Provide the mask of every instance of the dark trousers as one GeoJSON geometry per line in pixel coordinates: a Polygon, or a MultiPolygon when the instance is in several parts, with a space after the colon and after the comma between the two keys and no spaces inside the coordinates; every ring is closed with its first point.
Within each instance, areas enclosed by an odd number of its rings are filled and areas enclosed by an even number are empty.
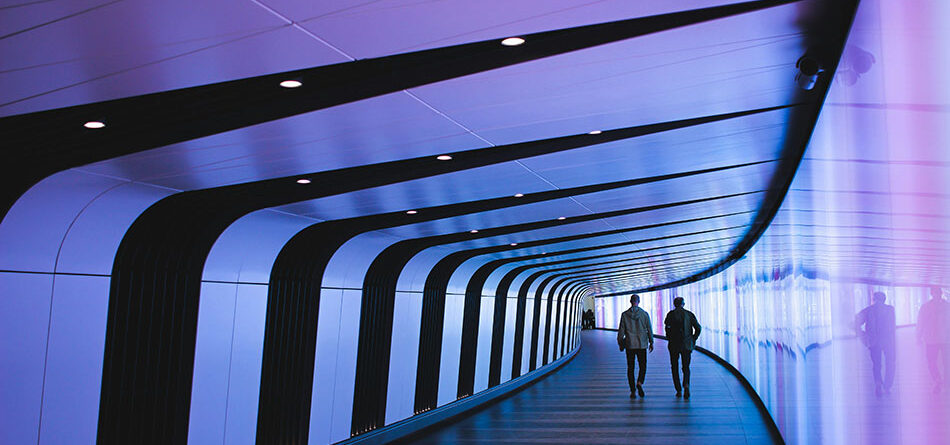
{"type": "Polygon", "coordinates": [[[628,382],[631,392],[635,390],[637,382],[641,384],[645,381],[647,354],[647,349],[627,349],[625,350],[627,362],[627,374],[628,382]],[[635,364],[639,364],[639,371],[635,378],[635,364]]]}
{"type": "Polygon", "coordinates": [[[945,382],[945,374],[950,372],[950,344],[926,344],[926,356],[929,370],[934,382],[939,384],[945,382]],[[943,365],[943,373],[941,373],[939,364],[942,358],[943,365]]]}
{"type": "Polygon", "coordinates": [[[872,364],[872,372],[876,385],[881,385],[885,388],[890,389],[894,383],[895,365],[895,345],[876,345],[869,348],[872,364]],[[882,358],[884,362],[883,367],[883,377],[882,374],[882,358]]]}
{"type": "Polygon", "coordinates": [[[670,357],[671,369],[674,386],[677,392],[681,392],[683,387],[688,388],[690,384],[690,370],[691,350],[676,349],[678,350],[669,349],[670,357]],[[678,366],[680,360],[682,363],[683,378],[681,386],[678,366]]]}

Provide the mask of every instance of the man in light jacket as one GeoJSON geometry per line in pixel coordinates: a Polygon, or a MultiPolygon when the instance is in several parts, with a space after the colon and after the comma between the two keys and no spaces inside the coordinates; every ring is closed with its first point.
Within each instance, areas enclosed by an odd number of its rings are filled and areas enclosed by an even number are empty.
{"type": "Polygon", "coordinates": [[[640,297],[634,293],[630,299],[632,307],[621,314],[617,339],[620,350],[626,352],[627,366],[627,375],[631,398],[636,398],[637,392],[642,397],[646,396],[642,387],[646,372],[647,348],[653,352],[653,336],[652,325],[648,313],[639,307],[640,297]],[[635,364],[639,364],[639,372],[635,378],[635,364]]]}

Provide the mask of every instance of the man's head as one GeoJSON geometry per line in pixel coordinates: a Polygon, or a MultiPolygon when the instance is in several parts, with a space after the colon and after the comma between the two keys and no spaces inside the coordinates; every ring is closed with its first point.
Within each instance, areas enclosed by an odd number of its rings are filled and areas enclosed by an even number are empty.
{"type": "Polygon", "coordinates": [[[943,292],[941,287],[937,286],[932,286],[930,289],[930,294],[932,298],[937,299],[942,298],[942,296],[943,292]]]}
{"type": "Polygon", "coordinates": [[[630,302],[632,306],[638,306],[640,299],[639,295],[635,294],[632,294],[630,298],[630,302]]]}
{"type": "Polygon", "coordinates": [[[679,308],[684,306],[684,298],[680,297],[677,297],[673,299],[673,303],[674,307],[679,308]]]}
{"type": "Polygon", "coordinates": [[[876,304],[882,304],[884,303],[886,299],[886,295],[882,292],[874,292],[873,295],[873,302],[876,304]]]}

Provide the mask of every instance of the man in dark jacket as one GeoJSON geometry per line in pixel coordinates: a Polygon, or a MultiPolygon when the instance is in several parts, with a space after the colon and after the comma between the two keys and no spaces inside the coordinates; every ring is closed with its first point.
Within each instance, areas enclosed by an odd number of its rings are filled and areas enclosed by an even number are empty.
{"type": "Polygon", "coordinates": [[[855,320],[855,327],[860,337],[869,350],[872,364],[872,371],[875,382],[875,392],[878,396],[890,391],[894,381],[895,370],[896,340],[895,334],[896,324],[895,310],[893,306],[885,304],[886,298],[884,292],[873,292],[873,304],[858,313],[855,320]],[[882,356],[884,363],[884,374],[882,377],[882,356]]]}
{"type": "Polygon", "coordinates": [[[691,353],[700,334],[701,327],[693,313],[684,309],[684,300],[681,296],[673,299],[674,309],[667,314],[664,322],[670,356],[672,375],[677,398],[683,395],[686,399],[690,398],[690,365],[691,353]],[[682,360],[683,379],[681,386],[677,362],[682,360]]]}

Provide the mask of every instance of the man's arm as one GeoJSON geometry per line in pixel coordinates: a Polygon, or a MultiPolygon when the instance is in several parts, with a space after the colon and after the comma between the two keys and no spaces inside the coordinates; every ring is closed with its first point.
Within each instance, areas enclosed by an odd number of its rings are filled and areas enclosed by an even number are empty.
{"type": "Polygon", "coordinates": [[[854,326],[854,330],[860,334],[864,334],[865,332],[862,326],[866,323],[866,319],[867,307],[861,311],[855,316],[854,326]]]}
{"type": "Polygon", "coordinates": [[[618,328],[617,341],[621,351],[624,349],[625,325],[625,319],[621,313],[620,322],[618,328]]]}
{"type": "Polygon", "coordinates": [[[697,340],[700,335],[701,329],[701,325],[699,324],[697,319],[694,314],[691,313],[691,321],[692,327],[694,331],[694,340],[697,340]]]}

